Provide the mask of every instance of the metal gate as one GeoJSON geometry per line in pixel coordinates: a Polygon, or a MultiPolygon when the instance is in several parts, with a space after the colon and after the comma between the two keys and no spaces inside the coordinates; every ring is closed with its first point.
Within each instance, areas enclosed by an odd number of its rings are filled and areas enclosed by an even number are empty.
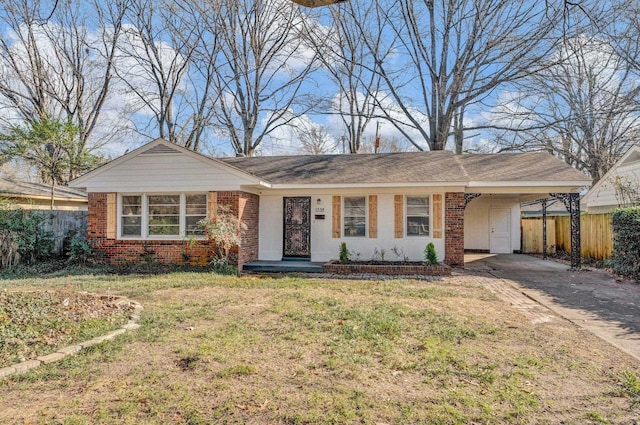
{"type": "Polygon", "coordinates": [[[284,197],[284,230],[283,257],[311,258],[311,197],[284,197]]]}

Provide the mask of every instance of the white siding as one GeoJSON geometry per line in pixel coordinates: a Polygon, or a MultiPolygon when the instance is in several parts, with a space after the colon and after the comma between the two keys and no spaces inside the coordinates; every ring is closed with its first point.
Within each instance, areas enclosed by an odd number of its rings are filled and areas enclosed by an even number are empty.
{"type": "Polygon", "coordinates": [[[424,249],[429,242],[433,242],[440,261],[444,260],[444,239],[435,239],[428,237],[407,237],[399,239],[394,238],[394,194],[428,195],[433,192],[423,191],[413,191],[405,193],[400,191],[394,193],[364,192],[345,191],[340,193],[321,193],[317,192],[312,194],[294,193],[284,195],[280,194],[262,194],[260,198],[260,221],[259,260],[278,260],[282,259],[283,241],[283,196],[311,196],[311,211],[312,215],[311,232],[311,245],[312,261],[327,261],[338,258],[340,243],[346,242],[348,249],[353,252],[359,254],[360,260],[368,260],[373,258],[375,250],[385,250],[385,260],[399,260],[391,251],[395,246],[405,254],[412,261],[424,261],[424,249]],[[334,196],[359,196],[378,195],[378,238],[360,237],[354,237],[332,238],[332,198],[334,196]],[[317,214],[324,214],[325,220],[317,220],[313,217],[317,214]]]}
{"type": "Polygon", "coordinates": [[[511,212],[511,245],[512,251],[516,251],[520,250],[520,213],[519,200],[511,198],[504,198],[488,195],[483,196],[470,201],[465,210],[464,225],[465,229],[464,248],[471,250],[490,250],[490,212],[491,208],[510,208],[511,212]]]}
{"type": "Polygon", "coordinates": [[[201,160],[184,154],[146,154],[138,155],[111,168],[87,181],[87,192],[175,192],[206,191],[213,190],[217,191],[238,190],[241,185],[253,183],[246,178],[242,178],[239,173],[232,172],[223,165],[216,166],[214,162],[201,160]]]}
{"type": "Polygon", "coordinates": [[[587,194],[584,201],[589,212],[594,213],[605,213],[621,206],[621,200],[617,196],[614,182],[618,179],[623,183],[629,185],[636,190],[640,190],[640,161],[636,161],[619,166],[614,169],[603,178],[599,185],[587,194]]]}

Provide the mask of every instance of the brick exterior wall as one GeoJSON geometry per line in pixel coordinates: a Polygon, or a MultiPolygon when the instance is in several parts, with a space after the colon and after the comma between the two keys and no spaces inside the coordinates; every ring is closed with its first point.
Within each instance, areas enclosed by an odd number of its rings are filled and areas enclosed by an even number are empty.
{"type": "Polygon", "coordinates": [[[464,193],[460,192],[447,192],[445,195],[445,257],[444,262],[450,266],[464,266],[464,212],[465,208],[464,199],[464,193]]]}
{"type": "Polygon", "coordinates": [[[451,276],[451,268],[446,265],[400,265],[352,264],[344,264],[333,262],[323,264],[323,273],[342,274],[346,275],[357,274],[375,274],[384,275],[407,276],[417,275],[424,276],[451,276]]]}
{"type": "Polygon", "coordinates": [[[244,192],[239,192],[238,212],[239,216],[242,221],[247,224],[247,232],[243,235],[238,257],[238,268],[241,269],[242,265],[248,262],[254,261],[258,259],[259,249],[259,196],[257,195],[244,192]]]}
{"type": "MultiPolygon", "coordinates": [[[[88,193],[88,218],[87,237],[92,248],[108,262],[114,264],[138,263],[148,261],[157,261],[164,264],[187,264],[199,266],[206,266],[214,253],[214,246],[207,240],[198,240],[194,242],[187,240],[120,240],[107,238],[107,193],[94,193],[88,193]]],[[[248,261],[252,261],[258,257],[258,231],[259,199],[257,195],[250,194],[243,192],[218,192],[218,205],[228,205],[232,213],[237,214],[247,223],[248,229],[238,253],[238,260],[239,266],[248,261]]]]}

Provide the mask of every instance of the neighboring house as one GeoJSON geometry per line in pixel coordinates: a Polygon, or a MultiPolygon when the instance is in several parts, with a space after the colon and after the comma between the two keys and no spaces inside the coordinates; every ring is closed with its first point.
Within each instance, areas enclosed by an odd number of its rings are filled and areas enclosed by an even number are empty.
{"type": "MultiPolygon", "coordinates": [[[[0,178],[0,198],[7,199],[17,206],[24,209],[51,209],[51,186],[44,184],[0,178]]],[[[54,209],[58,210],[79,211],[87,211],[87,196],[85,191],[64,186],[56,186],[54,189],[54,209]]]]}
{"type": "Polygon", "coordinates": [[[69,186],[87,189],[89,202],[88,238],[112,263],[135,261],[150,257],[165,262],[202,262],[209,253],[207,241],[198,241],[195,223],[213,214],[217,205],[226,205],[249,226],[237,255],[239,265],[255,260],[306,259],[324,261],[337,258],[341,241],[365,260],[383,250],[389,260],[395,259],[394,251],[411,260],[422,260],[425,246],[432,241],[440,259],[451,265],[464,265],[464,249],[510,254],[520,248],[520,202],[547,197],[549,193],[577,193],[590,180],[560,160],[546,153],[458,155],[448,152],[424,152],[377,154],[262,157],[244,158],[210,158],[165,141],[157,139],[71,182],[69,186]]]}
{"type": "Polygon", "coordinates": [[[587,193],[583,198],[581,203],[588,213],[595,214],[608,213],[617,208],[636,205],[640,205],[640,145],[633,145],[612,167],[587,193]]]}
{"type": "MultiPolygon", "coordinates": [[[[542,203],[539,199],[535,201],[531,201],[523,202],[520,206],[522,218],[529,218],[542,217],[543,211],[542,203]]],[[[549,199],[547,202],[546,212],[548,217],[569,216],[570,214],[563,203],[557,199],[549,199]]]]}

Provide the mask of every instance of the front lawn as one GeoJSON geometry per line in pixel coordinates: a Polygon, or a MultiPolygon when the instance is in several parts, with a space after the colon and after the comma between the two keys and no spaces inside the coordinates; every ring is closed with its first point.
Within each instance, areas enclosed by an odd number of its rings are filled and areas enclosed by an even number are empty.
{"type": "Polygon", "coordinates": [[[85,275],[0,281],[0,288],[38,290],[61,287],[124,295],[143,304],[141,328],[67,359],[0,382],[0,423],[104,424],[209,423],[297,424],[516,423],[632,423],[640,414],[639,366],[630,357],[564,320],[536,325],[466,276],[453,276],[431,282],[404,280],[382,281],[337,281],[289,277],[279,278],[227,277],[206,273],[174,273],[156,276],[85,275]]]}

